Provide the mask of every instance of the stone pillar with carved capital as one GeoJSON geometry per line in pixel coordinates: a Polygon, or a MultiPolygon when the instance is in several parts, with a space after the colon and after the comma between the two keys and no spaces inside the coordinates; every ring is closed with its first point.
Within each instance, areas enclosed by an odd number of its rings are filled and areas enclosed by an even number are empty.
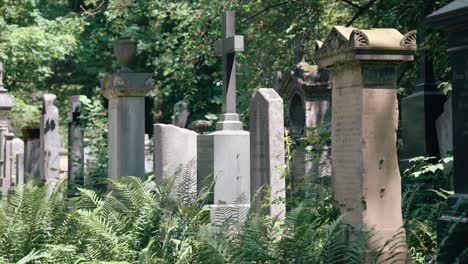
{"type": "Polygon", "coordinates": [[[118,178],[124,176],[135,176],[143,179],[145,174],[144,165],[145,155],[144,137],[145,139],[145,104],[144,97],[154,87],[154,81],[152,77],[153,73],[139,73],[131,71],[130,66],[136,56],[137,50],[137,42],[128,37],[123,37],[114,43],[114,53],[121,65],[121,69],[116,73],[106,75],[102,81],[102,94],[109,100],[108,121],[109,134],[108,138],[109,144],[109,163],[108,174],[109,178],[118,178]]]}
{"type": "MultiPolygon", "coordinates": [[[[336,26],[331,31],[319,51],[319,66],[331,69],[332,85],[332,178],[334,199],[343,215],[343,222],[354,228],[364,228],[372,233],[368,243],[369,251],[365,254],[363,263],[371,263],[371,252],[381,250],[379,261],[398,263],[404,263],[409,261],[403,225],[401,202],[401,181],[396,148],[398,120],[397,79],[397,67],[401,62],[413,60],[416,46],[416,31],[403,35],[395,29],[382,29],[360,30],[354,28],[336,26]],[[391,257],[391,261],[386,258],[391,257]]],[[[356,229],[350,229],[351,234],[356,229]]]]}

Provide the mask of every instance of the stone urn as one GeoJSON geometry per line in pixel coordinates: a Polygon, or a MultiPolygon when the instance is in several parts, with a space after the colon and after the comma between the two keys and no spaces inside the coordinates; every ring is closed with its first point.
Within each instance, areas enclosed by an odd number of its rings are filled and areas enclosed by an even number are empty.
{"type": "Polygon", "coordinates": [[[120,63],[123,69],[129,70],[129,65],[135,60],[137,52],[137,42],[132,39],[128,36],[123,36],[113,43],[114,51],[114,55],[116,56],[120,63]]]}

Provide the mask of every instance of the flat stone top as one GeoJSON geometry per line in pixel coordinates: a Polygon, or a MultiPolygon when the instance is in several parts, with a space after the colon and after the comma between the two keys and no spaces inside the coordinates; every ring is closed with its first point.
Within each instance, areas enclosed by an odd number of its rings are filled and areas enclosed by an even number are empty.
{"type": "Polygon", "coordinates": [[[392,60],[396,61],[403,60],[412,60],[414,57],[402,57],[399,55],[408,56],[412,56],[416,48],[416,31],[409,31],[406,35],[402,35],[398,30],[390,28],[364,29],[357,29],[352,27],[334,26],[325,41],[318,51],[319,65],[325,67],[340,61],[358,60],[392,60]],[[364,59],[364,56],[355,56],[356,54],[363,55],[369,55],[364,59]],[[324,58],[336,57],[332,59],[324,59],[324,58]],[[346,53],[349,55],[344,55],[346,53]]]}

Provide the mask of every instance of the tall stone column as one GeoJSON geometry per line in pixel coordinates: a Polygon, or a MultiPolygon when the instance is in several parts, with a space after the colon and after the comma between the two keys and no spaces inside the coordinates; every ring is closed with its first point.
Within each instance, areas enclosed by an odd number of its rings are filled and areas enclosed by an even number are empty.
{"type": "Polygon", "coordinates": [[[59,132],[59,114],[58,109],[56,106],[56,95],[52,94],[44,94],[43,98],[42,113],[40,123],[40,147],[41,151],[40,156],[40,170],[41,180],[52,188],[60,178],[60,160],[61,138],[59,132]]]}
{"type": "Polygon", "coordinates": [[[124,176],[134,176],[144,179],[145,173],[145,147],[144,143],[145,133],[145,102],[144,98],[149,91],[153,88],[154,84],[152,77],[153,73],[137,73],[132,71],[129,67],[135,58],[137,51],[137,42],[127,37],[123,37],[114,43],[114,53],[121,65],[121,69],[117,73],[106,75],[102,81],[102,93],[109,101],[108,123],[109,133],[108,137],[109,147],[109,178],[118,178],[124,176]]]}
{"type": "Polygon", "coordinates": [[[244,130],[236,109],[236,53],[244,50],[243,36],[235,35],[235,12],[226,10],[223,15],[223,38],[215,42],[215,51],[217,55],[222,57],[223,81],[223,113],[216,125],[217,131],[212,133],[199,135],[197,140],[198,149],[197,158],[199,185],[209,183],[214,179],[214,203],[211,207],[211,223],[220,224],[227,220],[234,221],[242,221],[246,218],[250,205],[250,133],[244,130]]]}
{"type": "Polygon", "coordinates": [[[396,148],[396,133],[398,126],[397,67],[400,62],[413,60],[416,46],[416,31],[411,32],[404,36],[395,29],[383,29],[361,30],[343,27],[334,27],[319,51],[319,66],[331,68],[332,84],[332,176],[334,199],[343,215],[343,222],[355,228],[363,227],[374,232],[369,242],[370,251],[383,247],[382,261],[390,255],[394,255],[399,263],[408,261],[401,209],[401,183],[396,148]],[[390,243],[384,247],[386,242],[390,243]]]}
{"type": "Polygon", "coordinates": [[[83,187],[84,183],[84,125],[81,119],[81,105],[80,96],[72,96],[70,99],[70,105],[71,121],[68,125],[68,187],[71,191],[71,195],[77,195],[76,190],[77,187],[83,187]]]}
{"type": "Polygon", "coordinates": [[[453,179],[455,194],[448,198],[449,210],[440,218],[438,234],[439,245],[440,245],[439,263],[455,263],[456,258],[459,258],[457,263],[468,263],[468,255],[466,251],[468,247],[468,136],[468,20],[468,2],[464,0],[456,0],[431,14],[428,18],[429,23],[434,27],[448,32],[448,50],[451,68],[453,73],[452,82],[452,86],[453,154],[454,158],[453,167],[453,179]],[[464,257],[460,256],[464,252],[464,257]]]}

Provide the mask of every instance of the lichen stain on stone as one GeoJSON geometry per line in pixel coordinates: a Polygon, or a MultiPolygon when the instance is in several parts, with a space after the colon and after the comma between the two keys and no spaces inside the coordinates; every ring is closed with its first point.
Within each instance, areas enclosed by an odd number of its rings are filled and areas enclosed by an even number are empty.
{"type": "Polygon", "coordinates": [[[383,168],[384,160],[380,160],[379,163],[379,170],[381,170],[383,168]]]}
{"type": "Polygon", "coordinates": [[[367,209],[367,205],[366,201],[364,197],[362,197],[361,200],[362,206],[364,211],[365,210],[367,209]]]}
{"type": "Polygon", "coordinates": [[[385,188],[381,188],[380,191],[380,196],[382,199],[385,193],[385,188]]]}

